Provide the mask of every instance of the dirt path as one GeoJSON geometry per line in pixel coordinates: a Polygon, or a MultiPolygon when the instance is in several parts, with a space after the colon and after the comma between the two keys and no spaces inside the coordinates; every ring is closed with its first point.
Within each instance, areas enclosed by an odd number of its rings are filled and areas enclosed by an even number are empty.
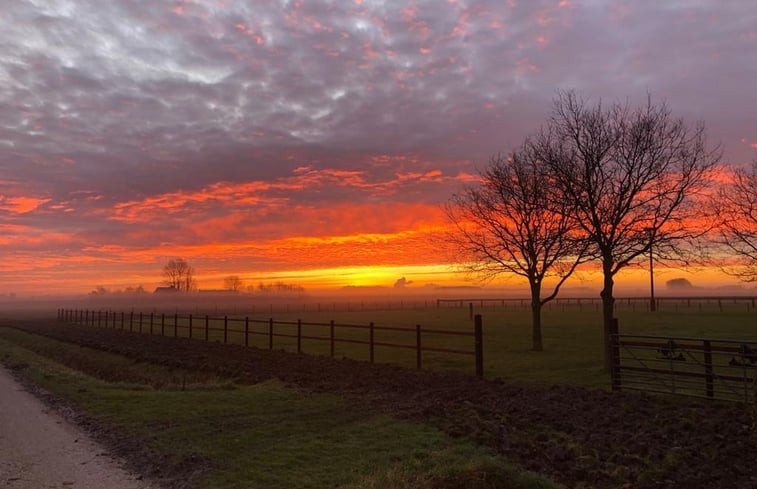
{"type": "Polygon", "coordinates": [[[115,459],[108,455],[104,448],[94,442],[85,434],[52,411],[14,379],[7,370],[0,366],[0,487],[11,489],[36,489],[57,488],[80,489],[150,489],[154,487],[124,470],[115,459]]]}

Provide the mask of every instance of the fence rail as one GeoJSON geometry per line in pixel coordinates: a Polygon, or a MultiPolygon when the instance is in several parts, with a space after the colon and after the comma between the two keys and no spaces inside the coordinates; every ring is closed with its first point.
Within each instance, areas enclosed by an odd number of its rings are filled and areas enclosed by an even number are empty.
{"type": "MultiPolygon", "coordinates": [[[[657,311],[682,311],[689,310],[726,312],[726,310],[733,311],[757,312],[757,297],[753,296],[665,296],[654,299],[657,311]]],[[[497,307],[505,309],[521,309],[530,307],[530,298],[438,298],[436,302],[436,308],[468,308],[471,312],[474,308],[497,307]]],[[[547,310],[554,308],[565,310],[572,308],[581,311],[600,311],[603,301],[598,297],[557,297],[546,305],[547,310]]],[[[649,311],[650,305],[650,297],[636,296],[634,297],[620,297],[615,299],[614,306],[616,310],[622,309],[633,311],[649,311]]]]}
{"type": "Polygon", "coordinates": [[[644,335],[612,334],[612,366],[611,373],[613,390],[637,390],[749,403],[757,403],[757,341],[688,337],[671,337],[644,335]]]}
{"type": "Polygon", "coordinates": [[[473,331],[449,330],[423,328],[419,325],[409,327],[376,325],[372,322],[368,324],[339,324],[332,320],[328,322],[276,321],[272,318],[266,320],[224,316],[164,314],[136,312],[120,312],[82,309],[58,309],[58,320],[83,325],[117,329],[134,332],[177,337],[181,336],[208,341],[221,341],[225,344],[238,342],[249,348],[251,337],[267,337],[267,349],[274,350],[275,338],[285,338],[296,341],[296,353],[303,353],[303,340],[328,344],[330,357],[334,357],[338,343],[368,346],[368,361],[375,363],[376,347],[412,350],[416,353],[415,363],[418,369],[423,368],[423,352],[429,352],[469,356],[473,356],[476,377],[483,378],[483,340],[481,315],[476,315],[473,331]],[[430,336],[469,337],[473,340],[472,350],[427,345],[425,340],[430,336]],[[394,336],[406,334],[410,341],[405,343],[376,339],[376,332],[392,332],[394,336]],[[363,337],[336,335],[339,330],[361,331],[365,333],[363,337]]]}

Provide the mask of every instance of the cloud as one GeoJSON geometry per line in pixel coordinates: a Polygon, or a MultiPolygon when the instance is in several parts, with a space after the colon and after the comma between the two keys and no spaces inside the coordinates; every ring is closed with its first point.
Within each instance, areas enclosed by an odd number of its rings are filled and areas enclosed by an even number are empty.
{"type": "Polygon", "coordinates": [[[13,214],[24,214],[35,210],[44,204],[50,201],[49,199],[34,197],[26,197],[22,196],[16,197],[6,197],[0,194],[0,211],[4,211],[13,214]]]}
{"type": "MultiPolygon", "coordinates": [[[[333,3],[329,0],[204,2],[64,0],[17,1],[6,4],[0,19],[0,165],[0,224],[18,226],[19,243],[33,244],[41,264],[56,254],[84,259],[91,254],[119,262],[121,254],[112,244],[143,251],[178,246],[213,246],[225,240],[269,243],[286,239],[394,234],[440,224],[443,217],[437,208],[462,186],[476,181],[476,172],[492,154],[513,148],[546,119],[557,89],[576,89],[595,99],[641,101],[650,92],[688,120],[705,120],[712,140],[725,142],[727,162],[752,160],[757,136],[756,106],[757,48],[757,12],[750,1],[684,3],[463,0],[448,3],[429,0],[333,3]],[[39,236],[70,236],[65,246],[56,237],[43,252],[39,236]]],[[[25,250],[19,260],[35,271],[34,254],[25,250]]],[[[5,257],[21,252],[9,243],[0,247],[5,257]]],[[[351,252],[367,261],[363,251],[353,247],[351,252]]],[[[374,252],[389,261],[389,251],[374,252]]],[[[16,278],[0,275],[0,284],[16,278]]]]}

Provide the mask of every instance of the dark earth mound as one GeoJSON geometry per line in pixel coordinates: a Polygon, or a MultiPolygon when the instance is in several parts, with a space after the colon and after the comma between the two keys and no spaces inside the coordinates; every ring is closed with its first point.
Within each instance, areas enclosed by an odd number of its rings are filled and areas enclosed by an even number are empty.
{"type": "Polygon", "coordinates": [[[421,371],[355,361],[264,350],[178,338],[170,338],[52,322],[12,322],[4,324],[77,344],[175,368],[213,372],[233,377],[246,384],[277,378],[300,389],[340,394],[361,404],[398,417],[430,421],[453,436],[468,437],[493,448],[520,466],[545,475],[572,488],[694,488],[757,489],[757,431],[754,408],[742,405],[649,396],[632,393],[614,393],[568,386],[543,387],[482,380],[465,374],[421,371]]]}

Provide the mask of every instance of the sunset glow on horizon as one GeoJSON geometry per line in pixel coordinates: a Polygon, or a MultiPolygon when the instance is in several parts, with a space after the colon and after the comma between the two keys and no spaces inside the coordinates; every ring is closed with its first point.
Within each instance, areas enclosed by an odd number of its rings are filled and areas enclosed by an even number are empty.
{"type": "MultiPolygon", "coordinates": [[[[346,287],[393,287],[402,277],[405,290],[421,291],[454,286],[517,287],[521,282],[508,276],[482,284],[463,273],[454,251],[445,246],[444,234],[451,228],[443,207],[454,193],[475,182],[492,155],[512,149],[547,119],[556,90],[573,88],[593,100],[643,101],[649,92],[655,100],[666,100],[675,115],[706,123],[709,140],[724,144],[723,163],[743,166],[757,156],[757,90],[757,11],[750,2],[644,5],[557,1],[503,2],[493,0],[442,2],[215,1],[207,0],[104,2],[93,0],[19,1],[6,5],[0,23],[0,295],[84,294],[100,286],[114,290],[140,286],[150,291],[162,283],[162,265],[179,256],[195,267],[199,289],[221,289],[225,277],[236,274],[248,285],[280,281],[315,291],[341,290],[346,287]]],[[[659,281],[685,276],[698,287],[736,286],[740,283],[713,266],[686,270],[659,268],[659,281]]],[[[645,262],[617,276],[618,289],[647,286],[648,273],[645,262]]],[[[567,287],[599,289],[599,275],[588,265],[567,287]]]]}

